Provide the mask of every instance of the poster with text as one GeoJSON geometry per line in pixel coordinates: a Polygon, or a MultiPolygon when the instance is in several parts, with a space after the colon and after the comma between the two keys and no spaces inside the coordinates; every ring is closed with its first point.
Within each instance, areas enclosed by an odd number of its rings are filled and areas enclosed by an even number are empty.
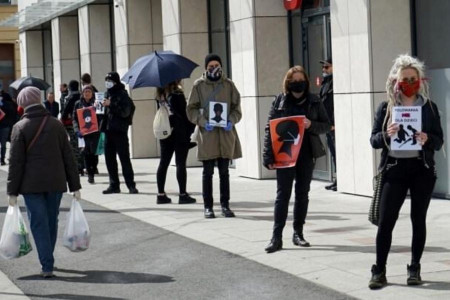
{"type": "Polygon", "coordinates": [[[274,156],[274,168],[286,168],[295,166],[300,152],[304,134],[305,126],[304,124],[305,116],[290,116],[292,117],[287,117],[270,120],[270,131],[272,144],[272,148],[274,156]]]}
{"type": "Polygon", "coordinates": [[[98,123],[96,114],[96,110],[94,106],[88,106],[90,107],[86,107],[78,109],[77,110],[77,114],[79,126],[79,129],[83,136],[88,134],[93,133],[98,131],[98,123]]]}
{"type": "Polygon", "coordinates": [[[227,125],[227,118],[228,114],[227,107],[227,103],[210,101],[212,102],[209,102],[209,124],[215,127],[226,127],[227,125]]]}
{"type": "Polygon", "coordinates": [[[394,106],[392,113],[392,122],[398,124],[399,129],[397,133],[391,137],[391,150],[398,150],[402,151],[413,150],[421,150],[422,147],[417,140],[415,134],[422,131],[422,106],[394,106]]]}
{"type": "Polygon", "coordinates": [[[96,109],[96,114],[104,114],[104,108],[103,104],[104,98],[104,93],[98,92],[96,93],[95,94],[95,100],[94,105],[96,109]]]}

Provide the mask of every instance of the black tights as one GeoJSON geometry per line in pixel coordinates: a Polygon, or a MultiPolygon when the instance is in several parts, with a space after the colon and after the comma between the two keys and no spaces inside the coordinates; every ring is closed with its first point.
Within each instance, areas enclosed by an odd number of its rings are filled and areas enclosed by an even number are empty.
{"type": "Polygon", "coordinates": [[[186,192],[187,173],[186,170],[186,162],[189,149],[188,144],[175,144],[171,138],[167,140],[160,140],[161,155],[160,160],[159,166],[157,172],[157,181],[158,191],[160,194],[165,193],[165,186],[167,171],[171,161],[173,155],[175,152],[176,173],[179,189],[179,194],[185,194],[186,192]]]}
{"type": "Polygon", "coordinates": [[[400,210],[406,197],[408,189],[410,190],[411,200],[411,210],[410,214],[412,225],[412,263],[420,263],[424,248],[426,239],[426,216],[435,182],[436,178],[433,167],[425,168],[423,161],[416,158],[404,159],[399,159],[389,158],[388,163],[388,169],[385,175],[385,183],[383,187],[380,204],[380,217],[376,241],[377,264],[381,269],[386,265],[388,254],[391,246],[392,238],[392,233],[399,215],[400,210]]]}

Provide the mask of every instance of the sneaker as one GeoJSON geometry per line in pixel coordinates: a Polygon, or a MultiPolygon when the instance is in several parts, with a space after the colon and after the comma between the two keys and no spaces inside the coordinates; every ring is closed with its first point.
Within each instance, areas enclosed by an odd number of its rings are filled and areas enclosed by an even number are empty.
{"type": "Polygon", "coordinates": [[[379,289],[387,285],[386,272],[385,267],[383,270],[379,270],[381,269],[375,265],[373,265],[371,270],[372,274],[372,276],[368,286],[371,289],[379,289]]]}
{"type": "Polygon", "coordinates": [[[420,273],[421,269],[421,265],[419,264],[410,264],[412,265],[407,265],[407,270],[408,276],[407,281],[407,285],[418,285],[422,284],[422,281],[420,273]]]}
{"type": "Polygon", "coordinates": [[[172,201],[169,197],[168,198],[166,194],[162,195],[157,195],[157,204],[167,204],[172,202],[172,201]]]}
{"type": "Polygon", "coordinates": [[[187,194],[180,195],[179,198],[179,202],[177,203],[182,204],[189,204],[196,203],[196,199],[189,196],[189,194],[185,193],[187,194]]]}
{"type": "Polygon", "coordinates": [[[130,188],[129,189],[129,193],[132,194],[138,194],[139,193],[138,189],[137,189],[134,187],[130,188]]]}
{"type": "Polygon", "coordinates": [[[109,187],[101,193],[106,194],[120,193],[120,191],[121,193],[120,188],[116,188],[109,186],[109,187]]]}
{"type": "Polygon", "coordinates": [[[50,272],[43,272],[43,270],[40,274],[43,278],[47,279],[55,277],[54,273],[52,271],[50,272]]]}
{"type": "Polygon", "coordinates": [[[235,216],[234,212],[227,207],[222,207],[222,216],[227,217],[225,218],[230,218],[235,217],[235,216]]]}

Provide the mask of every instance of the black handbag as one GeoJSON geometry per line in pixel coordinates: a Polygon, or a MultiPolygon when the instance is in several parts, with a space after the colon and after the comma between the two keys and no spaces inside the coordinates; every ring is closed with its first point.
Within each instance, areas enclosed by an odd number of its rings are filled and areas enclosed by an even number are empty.
{"type": "Polygon", "coordinates": [[[371,203],[368,216],[368,219],[373,225],[378,226],[379,218],[380,213],[379,212],[380,203],[381,199],[381,195],[384,183],[385,172],[385,168],[379,172],[374,178],[374,194],[371,203]]]}

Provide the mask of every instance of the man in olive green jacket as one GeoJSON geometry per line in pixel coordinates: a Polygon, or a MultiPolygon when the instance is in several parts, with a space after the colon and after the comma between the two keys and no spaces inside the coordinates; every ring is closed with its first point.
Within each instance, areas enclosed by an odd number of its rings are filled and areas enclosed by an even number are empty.
{"type": "Polygon", "coordinates": [[[205,59],[205,74],[195,82],[188,100],[187,111],[187,116],[190,121],[198,126],[198,133],[197,138],[198,148],[197,157],[203,164],[203,193],[205,212],[205,218],[214,218],[212,188],[212,178],[216,161],[219,170],[220,182],[220,199],[222,210],[222,215],[226,217],[234,217],[234,213],[230,210],[229,205],[230,193],[228,168],[231,160],[242,157],[241,147],[237,132],[234,125],[239,122],[242,116],[240,104],[240,95],[233,82],[223,75],[221,66],[222,62],[219,56],[215,54],[208,54],[205,59]],[[217,102],[226,108],[226,127],[214,126],[213,121],[210,121],[210,102],[217,102]]]}

